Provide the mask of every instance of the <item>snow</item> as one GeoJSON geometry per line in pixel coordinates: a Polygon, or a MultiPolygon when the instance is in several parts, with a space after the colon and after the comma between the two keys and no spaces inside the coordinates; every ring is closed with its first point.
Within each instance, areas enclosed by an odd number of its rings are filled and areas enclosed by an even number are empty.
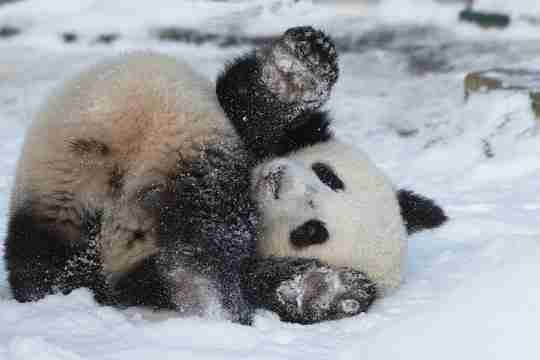
{"type": "Polygon", "coordinates": [[[155,0],[150,2],[90,0],[45,2],[34,0],[0,6],[0,25],[20,26],[23,34],[0,41],[0,237],[5,235],[9,194],[23,134],[37,107],[51,89],[72,73],[102,57],[135,48],[156,49],[184,58],[211,79],[228,59],[245,51],[248,47],[219,48],[211,44],[193,45],[157,42],[152,32],[159,26],[176,25],[204,30],[253,35],[272,34],[294,25],[312,23],[329,31],[332,35],[357,37],[394,33],[394,37],[340,55],[341,77],[329,106],[336,118],[335,129],[339,137],[365,149],[399,186],[409,187],[438,200],[452,219],[445,227],[413,236],[409,244],[408,267],[402,287],[376,302],[369,312],[353,318],[309,326],[282,323],[271,313],[260,312],[252,328],[221,321],[195,318],[181,319],[170,313],[158,314],[138,309],[122,310],[96,305],[84,288],[67,296],[55,295],[36,303],[20,304],[10,299],[4,268],[0,266],[0,359],[146,359],[150,358],[245,359],[442,359],[471,358],[482,359],[537,358],[537,323],[540,319],[540,288],[536,285],[540,267],[540,182],[540,123],[534,119],[527,94],[510,92],[479,94],[464,102],[463,76],[470,71],[509,66],[540,68],[539,29],[519,16],[540,16],[537,0],[501,1],[478,0],[477,6],[494,11],[509,11],[516,20],[507,30],[484,30],[457,21],[460,2],[422,0],[384,0],[364,3],[314,4],[308,1],[189,1],[155,0]],[[94,44],[92,39],[109,32],[121,34],[119,40],[110,45],[94,44]],[[64,44],[59,33],[73,30],[82,36],[75,44],[64,44]],[[488,146],[493,156],[485,155],[488,146]]]}
{"type": "Polygon", "coordinates": [[[540,14],[540,3],[535,1],[521,0],[514,0],[510,2],[503,0],[475,0],[475,8],[485,11],[502,12],[506,12],[512,14],[522,14],[520,15],[529,14],[540,14]]]}

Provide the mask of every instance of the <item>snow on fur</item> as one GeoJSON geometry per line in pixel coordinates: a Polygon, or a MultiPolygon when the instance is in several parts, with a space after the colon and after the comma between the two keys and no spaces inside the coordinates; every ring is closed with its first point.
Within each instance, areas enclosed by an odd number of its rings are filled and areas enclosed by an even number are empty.
{"type": "MultiPolygon", "coordinates": [[[[158,44],[147,35],[151,27],[176,21],[199,27],[236,24],[235,30],[275,33],[300,22],[324,26],[331,34],[377,27],[383,22],[398,30],[402,24],[432,25],[436,35],[427,46],[450,65],[448,72],[432,72],[420,77],[409,72],[407,52],[370,48],[359,54],[345,54],[340,57],[341,77],[330,105],[337,118],[335,124],[337,136],[362,148],[398,183],[435,198],[447,210],[451,220],[441,229],[416,235],[410,240],[404,284],[391,295],[376,303],[369,313],[349,319],[309,326],[285,324],[269,313],[258,314],[254,328],[195,318],[181,319],[137,310],[124,311],[96,305],[87,291],[79,290],[68,296],[54,295],[38,303],[21,304],[9,299],[4,270],[0,266],[0,359],[146,359],[151,357],[213,359],[378,359],[429,359],[484,358],[488,359],[534,358],[536,352],[536,325],[540,319],[540,293],[536,284],[540,266],[538,179],[540,175],[540,150],[538,132],[526,96],[506,94],[487,94],[464,105],[462,82],[465,71],[495,66],[524,65],[540,67],[537,42],[538,30],[528,23],[516,21],[507,31],[486,31],[456,22],[459,2],[381,0],[381,5],[368,7],[361,20],[336,18],[336,10],[307,2],[219,2],[191,1],[180,4],[176,1],[131,2],[79,1],[59,1],[44,5],[34,0],[0,6],[0,22],[17,24],[25,30],[18,36],[0,42],[0,210],[0,234],[5,233],[8,200],[23,135],[34,111],[52,86],[80,68],[118,50],[129,48],[154,48],[185,59],[208,78],[214,78],[224,61],[243,49],[158,44]],[[127,35],[111,47],[89,45],[89,41],[70,47],[59,40],[58,33],[68,28],[78,30],[90,40],[104,28],[122,31],[125,25],[127,35]],[[494,143],[495,157],[486,159],[481,148],[486,135],[494,143]],[[476,41],[489,45],[489,51],[478,50],[476,41]]],[[[517,13],[534,13],[534,1],[505,2],[517,13]]],[[[487,9],[498,10],[494,1],[484,0],[487,9]]],[[[419,31],[406,40],[424,39],[419,31]]]]}

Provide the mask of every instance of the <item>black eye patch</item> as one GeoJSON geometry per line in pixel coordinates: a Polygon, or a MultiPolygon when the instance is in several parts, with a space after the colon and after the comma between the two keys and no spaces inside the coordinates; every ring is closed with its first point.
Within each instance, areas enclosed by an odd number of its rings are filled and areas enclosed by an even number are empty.
{"type": "Polygon", "coordinates": [[[297,248],[302,248],[307,247],[312,245],[321,244],[325,243],[329,237],[329,233],[327,229],[325,224],[319,220],[312,219],[306,222],[300,226],[294,229],[290,234],[290,241],[293,246],[297,248]]]}
{"type": "Polygon", "coordinates": [[[331,167],[326,164],[319,162],[312,164],[312,169],[320,180],[326,185],[335,191],[340,190],[344,190],[345,188],[343,181],[339,178],[331,167]]]}

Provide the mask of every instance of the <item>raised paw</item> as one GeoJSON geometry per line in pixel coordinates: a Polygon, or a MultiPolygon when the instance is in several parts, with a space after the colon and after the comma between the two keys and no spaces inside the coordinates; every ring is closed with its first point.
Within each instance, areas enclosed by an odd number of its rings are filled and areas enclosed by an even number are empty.
{"type": "Polygon", "coordinates": [[[294,103],[306,110],[313,110],[318,108],[329,98],[331,90],[338,77],[337,53],[334,45],[328,36],[322,32],[311,27],[307,26],[292,28],[286,31],[283,36],[271,45],[258,51],[257,56],[262,66],[262,75],[261,79],[266,87],[282,101],[288,103],[294,103]]]}
{"type": "Polygon", "coordinates": [[[297,27],[288,29],[283,36],[281,40],[294,54],[297,58],[319,77],[333,84],[337,80],[338,74],[337,52],[333,43],[326,34],[309,26],[297,27]]]}
{"type": "Polygon", "coordinates": [[[283,282],[276,290],[279,304],[279,313],[282,320],[307,324],[328,320],[334,320],[353,316],[366,311],[376,297],[376,286],[361,272],[347,268],[334,269],[326,266],[313,267],[289,280],[283,282]]]}

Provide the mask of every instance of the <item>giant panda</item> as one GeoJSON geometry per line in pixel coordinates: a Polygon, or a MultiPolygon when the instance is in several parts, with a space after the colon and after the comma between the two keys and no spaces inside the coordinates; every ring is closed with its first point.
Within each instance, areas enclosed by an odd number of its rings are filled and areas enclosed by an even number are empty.
{"type": "Polygon", "coordinates": [[[288,31],[290,39],[261,49],[250,57],[238,59],[218,83],[218,95],[225,110],[241,132],[249,131],[257,135],[253,137],[254,147],[265,160],[252,172],[252,195],[261,213],[260,234],[257,244],[258,257],[289,257],[316,258],[335,266],[344,266],[362,270],[382,291],[397,287],[401,280],[408,235],[420,230],[438,227],[447,220],[444,211],[432,200],[405,189],[397,190],[390,181],[360,149],[339,141],[330,129],[331,119],[328,113],[320,111],[320,104],[330,96],[331,84],[338,79],[337,56],[330,40],[320,32],[306,26],[288,31]],[[293,124],[285,129],[270,129],[251,121],[257,119],[264,124],[271,123],[261,120],[280,117],[296,120],[293,124]],[[303,101],[318,104],[311,108],[303,108],[297,105],[303,101]],[[326,84],[314,80],[315,76],[324,77],[332,77],[326,84]],[[272,138],[263,135],[269,132],[277,134],[272,138]],[[245,123],[253,125],[246,128],[245,123]]]}
{"type": "Polygon", "coordinates": [[[17,167],[9,214],[5,256],[9,282],[14,298],[22,302],[38,300],[51,293],[67,293],[78,287],[90,287],[99,303],[123,307],[137,305],[173,310],[185,315],[217,316],[246,324],[250,323],[253,309],[261,307],[277,312],[284,320],[308,323],[351,316],[365,310],[375,297],[374,283],[359,270],[332,266],[320,260],[294,257],[257,257],[255,251],[260,214],[250,192],[250,179],[252,170],[292,132],[306,124],[305,114],[310,114],[323,104],[337,77],[334,48],[325,35],[310,28],[293,28],[270,45],[241,57],[246,67],[227,67],[217,82],[217,97],[213,85],[184,63],[169,56],[148,52],[131,53],[104,60],[59,86],[44,103],[27,132],[17,167]],[[250,91],[249,87],[260,87],[258,95],[264,105],[248,117],[231,116],[231,106],[244,110],[246,105],[236,103],[236,92],[250,91]],[[308,55],[294,50],[302,48],[307,41],[318,51],[308,55]],[[287,61],[294,65],[286,79],[281,77],[282,67],[287,61]]]}

